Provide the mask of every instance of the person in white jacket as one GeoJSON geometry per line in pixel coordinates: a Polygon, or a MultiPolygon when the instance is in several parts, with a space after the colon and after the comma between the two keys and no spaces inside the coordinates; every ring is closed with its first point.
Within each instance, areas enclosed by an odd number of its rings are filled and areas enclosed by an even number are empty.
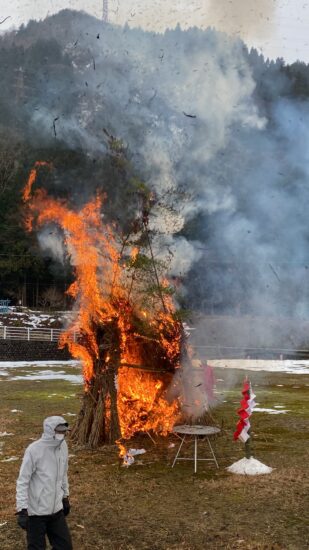
{"type": "Polygon", "coordinates": [[[69,487],[67,474],[68,468],[68,448],[64,438],[68,430],[68,424],[62,416],[52,416],[45,419],[43,425],[43,433],[40,439],[34,442],[27,447],[20,470],[16,490],[17,523],[27,531],[28,550],[46,550],[46,534],[51,545],[54,550],[72,550],[71,538],[65,517],[70,512],[69,495],[69,487]]]}

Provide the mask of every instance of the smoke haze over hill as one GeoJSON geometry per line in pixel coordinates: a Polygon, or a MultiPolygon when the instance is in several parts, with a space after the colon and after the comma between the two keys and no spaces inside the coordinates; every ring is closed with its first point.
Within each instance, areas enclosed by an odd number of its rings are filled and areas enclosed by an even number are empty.
{"type": "MultiPolygon", "coordinates": [[[[7,86],[0,94],[1,134],[7,127],[16,128],[33,148],[78,150],[95,161],[108,153],[106,133],[120,140],[129,152],[131,165],[139,176],[160,196],[164,196],[169,209],[155,211],[151,221],[153,227],[161,231],[155,244],[157,254],[171,250],[171,275],[183,277],[183,291],[191,305],[209,310],[279,315],[309,315],[308,272],[309,263],[307,214],[304,206],[308,200],[308,141],[309,113],[307,100],[291,93],[293,82],[280,62],[268,64],[253,52],[249,55],[242,42],[212,30],[202,31],[195,28],[183,32],[179,27],[162,35],[104,24],[92,17],[75,12],[64,11],[39,23],[34,22],[1,40],[1,61],[7,86]]],[[[73,194],[83,201],[92,193],[97,183],[89,172],[85,183],[82,172],[75,174],[73,194]]],[[[50,183],[55,193],[72,184],[64,169],[58,181],[50,183]]],[[[108,178],[104,183],[108,194],[117,192],[108,178]]],[[[119,205],[123,190],[119,187],[119,205]]]]}

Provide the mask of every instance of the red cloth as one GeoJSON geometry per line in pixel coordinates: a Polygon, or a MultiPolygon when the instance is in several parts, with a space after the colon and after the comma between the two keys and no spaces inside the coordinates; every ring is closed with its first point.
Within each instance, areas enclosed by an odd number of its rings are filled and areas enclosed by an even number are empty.
{"type": "Polygon", "coordinates": [[[248,399],[244,398],[245,399],[242,399],[240,403],[241,407],[241,408],[246,409],[248,408],[248,399]]]}
{"type": "Polygon", "coordinates": [[[249,418],[250,414],[245,410],[242,408],[238,410],[237,413],[241,418],[241,419],[245,420],[245,419],[249,418]]]}
{"type": "Polygon", "coordinates": [[[233,435],[234,440],[237,440],[241,433],[243,429],[249,426],[250,428],[249,419],[250,415],[251,417],[251,412],[248,412],[249,404],[248,402],[250,398],[251,386],[249,380],[244,380],[243,387],[242,391],[243,397],[240,403],[241,407],[237,412],[240,419],[237,423],[236,430],[233,435]]]}
{"type": "Polygon", "coordinates": [[[246,423],[242,420],[237,421],[236,430],[233,435],[235,441],[236,440],[237,440],[244,427],[246,426],[246,423]]]}

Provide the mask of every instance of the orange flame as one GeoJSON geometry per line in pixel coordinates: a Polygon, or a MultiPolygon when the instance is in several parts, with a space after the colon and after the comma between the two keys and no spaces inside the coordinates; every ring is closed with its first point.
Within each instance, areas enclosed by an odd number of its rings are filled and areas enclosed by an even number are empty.
{"type": "Polygon", "coordinates": [[[134,262],[137,257],[139,251],[138,247],[133,247],[131,251],[130,257],[131,255],[131,260],[134,262]]]}
{"type": "MultiPolygon", "coordinates": [[[[179,356],[180,344],[180,329],[173,316],[174,307],[170,296],[164,296],[165,312],[160,311],[151,304],[145,312],[145,306],[138,303],[138,292],[128,300],[132,287],[125,264],[120,261],[120,247],[113,228],[102,221],[101,211],[102,200],[99,195],[83,207],[79,212],[69,208],[64,201],[51,198],[43,191],[38,189],[31,195],[32,187],[37,175],[37,168],[48,163],[36,163],[28,179],[23,195],[28,207],[31,223],[27,227],[32,229],[32,222],[35,218],[37,227],[52,222],[60,226],[63,232],[68,253],[75,272],[76,279],[66,292],[76,301],[78,307],[76,317],[61,338],[60,346],[68,345],[72,356],[82,361],[86,388],[95,375],[94,362],[100,355],[94,327],[104,325],[113,319],[117,321],[121,336],[120,351],[120,368],[118,374],[118,391],[117,404],[122,437],[126,439],[140,431],[151,431],[166,435],[171,429],[178,413],[178,402],[168,403],[165,397],[167,384],[157,374],[126,366],[131,364],[143,367],[143,358],[140,354],[140,348],[136,344],[137,336],[132,325],[133,315],[148,323],[150,332],[149,341],[164,350],[163,362],[176,363],[179,356]],[[82,335],[76,342],[74,336],[76,332],[82,335]]],[[[130,258],[135,259],[139,251],[133,247],[130,258]]],[[[105,359],[106,366],[110,359],[108,354],[105,359]]],[[[164,282],[163,287],[169,284],[164,282]]]]}
{"type": "Polygon", "coordinates": [[[162,435],[166,435],[171,431],[178,413],[178,403],[176,402],[169,404],[164,397],[163,387],[163,383],[155,378],[153,374],[131,368],[122,367],[119,372],[119,378],[118,407],[121,431],[122,435],[125,439],[129,439],[137,432],[143,432],[152,431],[162,435]]]}
{"type": "Polygon", "coordinates": [[[37,176],[37,169],[42,166],[46,166],[50,168],[51,166],[52,165],[48,162],[44,161],[36,161],[35,165],[34,166],[30,172],[27,182],[23,191],[23,198],[24,202],[27,202],[30,198],[33,184],[35,183],[37,176]]]}

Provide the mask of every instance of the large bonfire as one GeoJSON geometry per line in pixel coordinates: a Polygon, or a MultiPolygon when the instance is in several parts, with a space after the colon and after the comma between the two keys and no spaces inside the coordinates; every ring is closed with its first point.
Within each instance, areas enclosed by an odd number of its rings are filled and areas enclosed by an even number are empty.
{"type": "Polygon", "coordinates": [[[24,201],[27,206],[27,229],[32,230],[47,224],[56,224],[61,228],[68,255],[74,268],[75,280],[67,292],[75,302],[75,318],[61,338],[60,346],[68,346],[73,357],[81,360],[83,365],[84,391],[82,406],[73,430],[72,436],[77,443],[94,447],[109,442],[121,441],[128,439],[136,433],[152,431],[166,435],[171,429],[179,411],[178,400],[168,402],[166,393],[174,371],[179,366],[182,331],[181,323],[176,320],[168,281],[161,280],[154,261],[149,234],[147,212],[143,212],[140,223],[135,222],[133,232],[121,239],[114,226],[103,222],[102,204],[105,199],[98,195],[79,210],[72,209],[64,200],[52,198],[42,189],[33,190],[39,166],[49,164],[37,162],[32,170],[24,190],[24,201]],[[148,260],[144,248],[148,248],[148,260]]]}

